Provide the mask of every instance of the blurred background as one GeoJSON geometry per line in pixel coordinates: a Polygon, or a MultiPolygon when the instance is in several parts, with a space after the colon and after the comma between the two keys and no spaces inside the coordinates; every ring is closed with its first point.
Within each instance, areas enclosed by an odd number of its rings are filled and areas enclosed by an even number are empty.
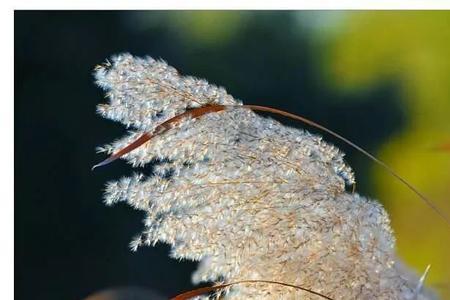
{"type": "MultiPolygon", "coordinates": [[[[143,215],[122,204],[107,208],[101,201],[105,182],[133,173],[132,168],[121,161],[91,172],[91,166],[105,157],[94,152],[97,146],[110,142],[125,133],[125,127],[95,115],[96,105],[105,101],[102,91],[93,84],[92,72],[94,67],[115,53],[128,52],[140,56],[148,55],[166,60],[184,74],[194,75],[226,88],[231,94],[247,103],[272,106],[308,117],[343,135],[378,156],[436,202],[443,212],[450,213],[450,12],[363,12],[327,11],[279,12],[141,11],[90,12],[86,11],[15,11],[15,294],[18,299],[132,299],[163,299],[194,287],[189,280],[196,263],[169,259],[167,246],[145,247],[134,253],[127,247],[133,236],[143,229],[143,215]]],[[[356,172],[358,193],[381,200],[390,214],[397,239],[399,257],[420,274],[429,263],[432,267],[426,282],[446,299],[450,299],[450,231],[448,226],[414,194],[386,172],[359,153],[326,134],[325,139],[335,144],[347,154],[347,160],[356,172]]],[[[301,124],[279,119],[289,125],[307,128],[301,124]]]]}

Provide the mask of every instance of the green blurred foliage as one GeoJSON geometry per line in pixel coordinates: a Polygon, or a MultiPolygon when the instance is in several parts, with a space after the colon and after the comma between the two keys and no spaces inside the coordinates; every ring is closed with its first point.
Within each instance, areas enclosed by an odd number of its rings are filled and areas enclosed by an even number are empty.
{"type": "MultiPolygon", "coordinates": [[[[450,140],[450,12],[410,12],[356,12],[347,14],[341,30],[331,39],[324,63],[326,71],[333,84],[347,91],[362,90],[380,82],[395,81],[401,88],[401,96],[404,110],[408,119],[405,128],[385,142],[376,154],[432,199],[446,215],[450,215],[450,153],[436,150],[436,147],[450,140]]],[[[406,262],[420,272],[429,262],[432,266],[427,283],[436,287],[445,299],[450,299],[450,256],[448,248],[450,244],[450,231],[447,225],[409,190],[379,167],[373,166],[373,173],[377,197],[383,200],[390,214],[398,242],[398,253],[406,262]]],[[[375,132],[383,120],[381,119],[372,125],[375,132]]]]}
{"type": "Polygon", "coordinates": [[[241,24],[245,19],[245,13],[240,12],[238,13],[222,11],[211,12],[209,11],[195,11],[188,14],[181,11],[179,11],[169,16],[171,26],[176,26],[182,30],[184,39],[191,42],[200,43],[204,46],[208,46],[212,47],[229,42],[230,40],[234,38],[241,24]]]}
{"type": "Polygon", "coordinates": [[[210,48],[217,48],[226,44],[235,39],[238,34],[239,30],[252,15],[250,12],[240,11],[209,11],[204,10],[200,11],[148,11],[130,12],[128,21],[134,30],[153,30],[157,27],[163,26],[167,31],[172,33],[176,38],[188,43],[194,44],[199,47],[210,48]]]}

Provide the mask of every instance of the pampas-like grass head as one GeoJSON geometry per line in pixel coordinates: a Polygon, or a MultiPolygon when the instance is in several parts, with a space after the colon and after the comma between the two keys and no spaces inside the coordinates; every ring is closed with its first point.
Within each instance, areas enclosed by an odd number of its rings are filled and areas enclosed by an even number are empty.
{"type": "MultiPolygon", "coordinates": [[[[354,184],[353,172],[343,159],[344,155],[335,147],[323,141],[321,137],[302,130],[287,127],[272,119],[259,116],[236,100],[223,89],[196,78],[179,75],[176,70],[162,61],[123,54],[114,57],[111,62],[97,67],[95,75],[97,84],[106,91],[110,103],[99,105],[98,111],[103,117],[118,121],[135,130],[129,135],[99,150],[109,153],[117,152],[141,135],[156,129],[158,125],[191,109],[209,105],[230,105],[234,108],[206,114],[196,119],[188,115],[162,134],[155,135],[150,141],[123,156],[128,161],[136,167],[155,162],[153,176],[137,175],[107,184],[105,202],[110,205],[123,200],[135,208],[146,212],[145,230],[130,243],[132,249],[161,242],[171,245],[171,257],[199,261],[199,267],[192,277],[194,283],[212,281],[220,284],[243,280],[270,280],[297,285],[336,299],[433,299],[432,295],[422,290],[419,279],[403,266],[395,256],[395,241],[387,213],[379,203],[348,191],[346,187],[354,184]]],[[[230,286],[224,293],[224,299],[319,299],[318,295],[282,286],[259,283],[230,286]]]]}

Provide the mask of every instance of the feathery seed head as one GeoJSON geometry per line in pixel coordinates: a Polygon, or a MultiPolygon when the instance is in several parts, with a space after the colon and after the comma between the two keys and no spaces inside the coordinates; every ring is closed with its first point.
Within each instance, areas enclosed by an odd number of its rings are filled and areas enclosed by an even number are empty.
{"type": "MultiPolygon", "coordinates": [[[[356,194],[346,193],[346,185],[354,184],[354,174],[337,148],[323,141],[321,137],[302,130],[287,127],[272,119],[259,116],[247,108],[241,107],[204,115],[200,118],[185,118],[174,128],[160,135],[124,156],[131,164],[142,166],[155,160],[159,161],[152,176],[137,175],[107,184],[105,202],[109,205],[123,200],[135,208],[146,212],[145,231],[129,244],[134,251],[140,246],[163,242],[173,246],[170,255],[175,258],[201,261],[193,276],[193,282],[212,281],[232,281],[254,279],[274,280],[302,286],[336,299],[413,299],[417,281],[398,261],[394,253],[394,239],[387,214],[380,204],[356,194]]],[[[212,85],[203,80],[181,75],[166,63],[148,57],[143,59],[123,54],[113,57],[111,63],[97,67],[95,75],[97,84],[106,91],[110,103],[98,105],[98,111],[103,117],[118,121],[136,130],[124,137],[98,150],[110,153],[118,151],[145,132],[150,132],[160,124],[190,109],[210,104],[242,105],[222,88],[212,85]]],[[[226,299],[319,299],[314,295],[284,287],[258,284],[231,287],[226,294],[226,299]]],[[[423,290],[418,299],[432,299],[423,290]]]]}

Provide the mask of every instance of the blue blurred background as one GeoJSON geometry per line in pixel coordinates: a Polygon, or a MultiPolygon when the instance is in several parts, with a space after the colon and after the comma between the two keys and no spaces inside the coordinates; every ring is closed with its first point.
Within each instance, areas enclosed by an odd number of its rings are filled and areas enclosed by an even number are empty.
{"type": "MultiPolygon", "coordinates": [[[[143,215],[122,204],[109,208],[102,204],[102,192],[106,181],[133,173],[132,168],[121,161],[91,173],[90,167],[104,157],[95,153],[95,148],[126,133],[121,125],[103,119],[95,114],[95,105],[105,102],[103,92],[93,84],[93,67],[114,54],[128,52],[140,56],[148,55],[166,60],[184,74],[194,75],[226,88],[231,94],[247,103],[272,106],[308,117],[338,132],[381,158],[433,199],[445,213],[450,214],[450,150],[450,97],[450,12],[395,12],[233,11],[221,12],[199,11],[103,11],[15,11],[15,292],[17,299],[83,299],[101,290],[122,287],[139,287],[138,292],[151,298],[172,296],[191,287],[190,274],[197,264],[168,259],[169,248],[163,245],[131,252],[127,244],[143,227],[143,215]]],[[[365,157],[329,136],[324,136],[343,150],[356,173],[357,192],[380,200],[390,213],[397,238],[399,256],[419,273],[431,262],[432,268],[427,283],[438,291],[444,299],[450,299],[450,259],[448,253],[450,239],[449,228],[410,191],[365,157]]],[[[120,299],[119,293],[110,292],[90,299],[120,299]]],[[[301,124],[279,119],[288,125],[306,127],[301,124]]]]}

